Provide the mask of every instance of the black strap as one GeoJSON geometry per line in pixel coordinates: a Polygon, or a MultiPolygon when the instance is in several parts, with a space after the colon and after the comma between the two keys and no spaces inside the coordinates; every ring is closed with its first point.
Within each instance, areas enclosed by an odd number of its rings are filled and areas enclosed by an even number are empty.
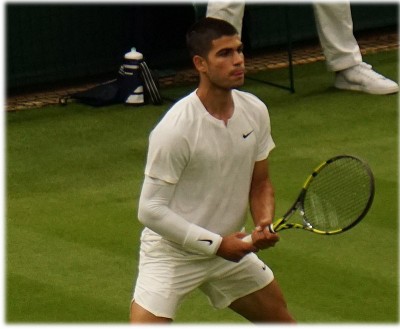
{"type": "Polygon", "coordinates": [[[162,104],[162,98],[160,94],[159,90],[155,82],[152,74],[146,63],[147,62],[142,61],[139,65],[141,69],[141,72],[145,87],[148,92],[150,96],[151,102],[156,105],[158,105],[162,104]]]}

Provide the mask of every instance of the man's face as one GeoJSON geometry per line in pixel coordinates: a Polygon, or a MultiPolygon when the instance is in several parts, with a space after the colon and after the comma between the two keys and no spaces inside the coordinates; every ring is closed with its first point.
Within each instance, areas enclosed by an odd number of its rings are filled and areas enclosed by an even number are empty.
{"type": "Polygon", "coordinates": [[[236,88],[242,86],[244,82],[244,64],[243,45],[238,35],[232,36],[224,36],[212,42],[212,46],[205,61],[205,73],[211,84],[221,88],[228,89],[236,88]]]}

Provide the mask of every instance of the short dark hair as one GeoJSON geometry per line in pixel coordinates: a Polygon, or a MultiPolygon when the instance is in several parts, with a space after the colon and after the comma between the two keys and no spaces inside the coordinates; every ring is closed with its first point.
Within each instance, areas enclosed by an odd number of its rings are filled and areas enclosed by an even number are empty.
{"type": "Polygon", "coordinates": [[[186,42],[189,53],[192,59],[196,55],[206,57],[211,48],[212,41],[219,38],[223,36],[232,36],[238,33],[234,26],[226,21],[219,19],[209,17],[205,17],[194,23],[188,31],[186,35],[186,42]]]}

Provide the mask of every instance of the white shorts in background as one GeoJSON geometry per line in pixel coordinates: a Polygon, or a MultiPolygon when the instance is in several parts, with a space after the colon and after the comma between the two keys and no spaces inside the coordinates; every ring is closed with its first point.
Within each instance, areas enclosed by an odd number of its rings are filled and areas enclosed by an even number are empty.
{"type": "Polygon", "coordinates": [[[133,299],[136,303],[156,316],[174,319],[177,309],[183,300],[189,293],[198,288],[206,294],[211,304],[218,309],[227,307],[234,301],[239,298],[261,289],[274,280],[273,272],[253,253],[247,255],[238,263],[231,262],[217,256],[211,257],[194,254],[181,249],[173,243],[163,240],[142,241],[141,245],[139,267],[139,273],[136,284],[133,299]]]}

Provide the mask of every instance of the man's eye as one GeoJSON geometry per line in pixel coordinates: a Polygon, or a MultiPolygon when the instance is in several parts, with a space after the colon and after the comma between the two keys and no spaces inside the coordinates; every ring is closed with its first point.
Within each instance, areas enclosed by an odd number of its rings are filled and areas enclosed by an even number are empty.
{"type": "Polygon", "coordinates": [[[219,52],[219,56],[226,57],[230,54],[230,51],[228,50],[223,50],[219,52]]]}
{"type": "Polygon", "coordinates": [[[243,52],[243,47],[239,47],[241,48],[233,49],[224,49],[220,51],[219,51],[217,55],[221,57],[226,57],[231,56],[236,52],[240,54],[244,53],[243,52]]]}

